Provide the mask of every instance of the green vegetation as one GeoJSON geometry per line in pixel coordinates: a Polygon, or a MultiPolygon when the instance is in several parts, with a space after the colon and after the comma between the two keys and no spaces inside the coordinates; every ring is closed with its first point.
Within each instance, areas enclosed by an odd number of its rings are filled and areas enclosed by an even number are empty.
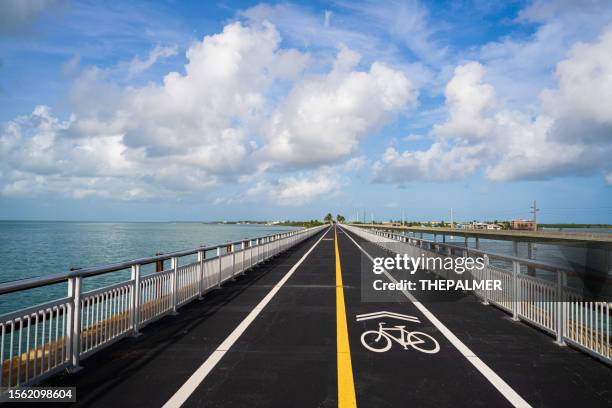
{"type": "Polygon", "coordinates": [[[336,217],[336,221],[340,223],[344,223],[345,221],[345,217],[339,214],[336,217]]]}
{"type": "Polygon", "coordinates": [[[312,220],[302,221],[286,221],[278,225],[286,226],[299,227],[309,228],[317,226],[323,225],[324,223],[318,220],[310,219],[312,220]]]}
{"type": "Polygon", "coordinates": [[[328,223],[332,222],[333,218],[332,214],[330,213],[329,213],[324,217],[324,221],[328,223]]]}

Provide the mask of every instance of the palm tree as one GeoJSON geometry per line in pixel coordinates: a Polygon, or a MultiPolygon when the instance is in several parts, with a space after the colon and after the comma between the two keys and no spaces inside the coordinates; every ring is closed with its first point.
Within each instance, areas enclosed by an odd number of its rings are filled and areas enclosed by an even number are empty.
{"type": "Polygon", "coordinates": [[[328,222],[332,222],[333,218],[332,214],[330,213],[329,213],[324,217],[324,221],[330,223],[328,222]]]}
{"type": "Polygon", "coordinates": [[[336,217],[336,221],[340,223],[344,223],[345,221],[345,217],[339,214],[336,217]]]}

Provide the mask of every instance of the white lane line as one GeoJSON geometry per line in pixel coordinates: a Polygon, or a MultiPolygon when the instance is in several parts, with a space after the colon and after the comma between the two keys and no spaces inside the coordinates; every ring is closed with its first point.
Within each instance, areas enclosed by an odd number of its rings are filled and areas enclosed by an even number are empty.
{"type": "MultiPolygon", "coordinates": [[[[515,407],[532,407],[497,374],[477,356],[421,303],[407,290],[401,291],[417,308],[450,342],[500,393],[515,407]]],[[[367,252],[347,233],[346,236],[350,238],[353,243],[373,262],[373,257],[367,252]]],[[[397,280],[384,269],[384,273],[392,282],[397,283],[397,280]]]]}
{"type": "Polygon", "coordinates": [[[235,343],[254,320],[301,264],[314,249],[329,231],[329,228],[321,237],[284,276],[257,305],[207,359],[181,387],[163,406],[163,408],[175,408],[181,406],[202,382],[222,358],[231,347],[235,343]]]}

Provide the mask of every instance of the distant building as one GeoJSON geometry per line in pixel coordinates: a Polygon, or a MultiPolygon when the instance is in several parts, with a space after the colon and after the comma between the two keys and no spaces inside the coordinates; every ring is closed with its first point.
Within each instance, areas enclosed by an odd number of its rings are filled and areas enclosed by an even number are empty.
{"type": "Polygon", "coordinates": [[[516,230],[533,230],[534,228],[534,221],[530,220],[527,220],[520,219],[516,220],[512,220],[511,223],[511,229],[516,230]]]}
{"type": "Polygon", "coordinates": [[[497,224],[473,221],[468,223],[463,224],[460,228],[464,229],[479,230],[503,230],[502,226],[501,226],[497,224]]]}
{"type": "Polygon", "coordinates": [[[487,228],[487,224],[482,222],[472,222],[471,225],[471,229],[480,230],[488,229],[487,228]]]}

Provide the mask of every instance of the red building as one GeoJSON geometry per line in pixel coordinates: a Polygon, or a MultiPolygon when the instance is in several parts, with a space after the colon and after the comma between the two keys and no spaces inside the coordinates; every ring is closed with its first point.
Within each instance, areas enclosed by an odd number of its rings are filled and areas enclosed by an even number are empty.
{"type": "Polygon", "coordinates": [[[533,220],[524,220],[521,219],[517,220],[512,220],[511,223],[511,229],[516,230],[534,230],[534,228],[535,224],[533,220]]]}

